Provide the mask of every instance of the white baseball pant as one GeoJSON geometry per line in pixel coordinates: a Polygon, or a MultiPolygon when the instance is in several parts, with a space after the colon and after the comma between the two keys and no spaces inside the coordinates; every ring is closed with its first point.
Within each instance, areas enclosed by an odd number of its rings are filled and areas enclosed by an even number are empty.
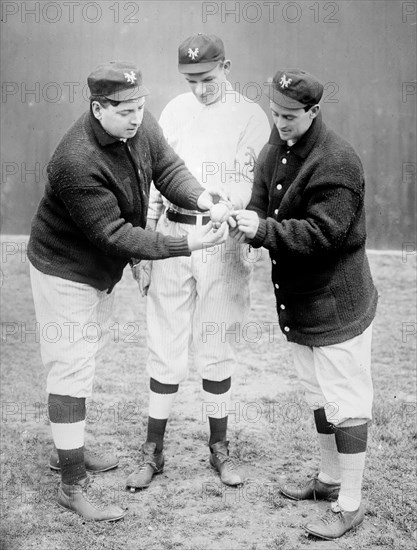
{"type": "Polygon", "coordinates": [[[362,334],[341,343],[322,347],[313,347],[290,343],[299,380],[304,389],[307,402],[312,409],[325,408],[326,416],[329,422],[335,425],[343,423],[350,419],[357,419],[372,420],[373,387],[371,375],[371,357],[372,323],[362,334]]]}
{"type": "MultiPolygon", "coordinates": [[[[194,363],[202,378],[214,381],[220,381],[232,376],[236,363],[232,344],[239,340],[250,302],[250,284],[253,268],[254,258],[250,256],[247,245],[240,245],[231,238],[226,243],[204,250],[194,251],[190,257],[178,257],[154,261],[147,303],[147,316],[149,356],[147,364],[149,375],[164,384],[178,384],[187,378],[190,345],[192,350],[194,363]]],[[[169,221],[164,214],[158,222],[157,231],[176,237],[182,237],[195,230],[196,226],[169,221]]]]}

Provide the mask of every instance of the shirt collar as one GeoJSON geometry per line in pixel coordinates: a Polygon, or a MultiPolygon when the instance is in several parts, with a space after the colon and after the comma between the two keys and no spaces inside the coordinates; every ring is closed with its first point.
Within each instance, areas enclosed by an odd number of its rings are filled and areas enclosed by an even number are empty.
{"type": "MultiPolygon", "coordinates": [[[[291,147],[291,151],[299,157],[302,158],[306,158],[316,142],[319,135],[324,125],[321,112],[317,116],[313,121],[310,127],[304,135],[291,147]]],[[[270,138],[269,143],[273,145],[285,148],[288,148],[287,142],[280,138],[277,128],[274,125],[270,138]]]]}
{"type": "Polygon", "coordinates": [[[90,122],[95,136],[97,140],[101,146],[106,146],[121,141],[113,136],[112,136],[106,132],[98,120],[94,116],[90,110],[90,122]]]}

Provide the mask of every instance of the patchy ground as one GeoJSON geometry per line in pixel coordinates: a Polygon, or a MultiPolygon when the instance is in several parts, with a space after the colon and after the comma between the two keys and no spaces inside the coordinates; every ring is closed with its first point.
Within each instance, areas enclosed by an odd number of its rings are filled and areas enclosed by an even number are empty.
{"type": "Polygon", "coordinates": [[[59,476],[48,469],[47,462],[52,443],[46,414],[45,373],[41,363],[26,257],[24,238],[12,237],[2,239],[2,420],[1,425],[2,549],[13,550],[85,549],[170,550],[375,549],[410,549],[416,547],[415,514],[416,397],[415,378],[415,256],[370,253],[371,265],[381,298],[375,323],[373,365],[375,388],[374,420],[371,427],[364,490],[367,512],[364,526],[333,543],[306,537],[301,527],[306,520],[326,507],[326,503],[292,502],[279,495],[278,486],[285,479],[304,481],[318,466],[318,452],[312,418],[294,376],[288,346],[277,328],[272,287],[269,278],[269,261],[265,252],[255,266],[252,310],[249,318],[236,335],[239,369],[234,378],[234,409],[230,419],[229,436],[232,450],[248,477],[245,486],[236,489],[222,486],[208,464],[207,429],[201,404],[200,381],[191,367],[189,379],[182,386],[167,429],[165,473],[156,477],[148,490],[134,494],[125,491],[124,481],[133,468],[146,431],[148,377],[145,368],[146,351],[145,300],[139,297],[128,270],[117,289],[117,305],[111,345],[97,373],[94,395],[88,406],[87,444],[91,447],[112,450],[120,457],[119,469],[95,476],[95,490],[107,499],[130,507],[125,519],[113,525],[87,524],[74,514],[59,510],[55,502],[59,476]]]}

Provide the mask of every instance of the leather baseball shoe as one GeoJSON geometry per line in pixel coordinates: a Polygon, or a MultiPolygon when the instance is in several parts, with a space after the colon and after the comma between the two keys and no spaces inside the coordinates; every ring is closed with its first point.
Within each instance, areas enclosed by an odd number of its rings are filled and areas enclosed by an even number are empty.
{"type": "Polygon", "coordinates": [[[142,454],[139,468],[129,475],[126,481],[126,487],[131,489],[141,489],[146,488],[150,485],[152,478],[155,474],[159,474],[163,472],[164,464],[164,458],[163,451],[156,453],[156,443],[150,442],[145,442],[142,446],[142,454]]]}
{"type": "Polygon", "coordinates": [[[229,446],[229,441],[221,441],[214,444],[210,447],[211,454],[210,455],[210,464],[220,475],[221,481],[227,485],[234,486],[241,485],[244,481],[242,477],[238,471],[236,471],[236,466],[233,460],[229,455],[228,444],[229,446]]]}
{"type": "Polygon", "coordinates": [[[87,520],[94,521],[116,521],[122,518],[126,515],[127,511],[114,504],[106,506],[99,502],[98,490],[93,486],[93,482],[87,478],[85,478],[76,484],[72,485],[61,483],[58,492],[58,505],[65,509],[76,513],[87,520]]]}
{"type": "Polygon", "coordinates": [[[300,488],[295,487],[294,484],[286,484],[280,488],[280,492],[287,497],[294,500],[305,500],[309,499],[318,500],[324,500],[333,501],[337,500],[340,489],[340,483],[329,484],[322,482],[318,479],[318,474],[308,481],[309,482],[300,488]]]}
{"type": "Polygon", "coordinates": [[[361,503],[360,507],[355,511],[350,512],[342,510],[337,503],[332,503],[331,507],[330,507],[322,518],[308,523],[304,528],[308,533],[320,538],[327,540],[332,540],[340,537],[350,530],[360,525],[364,519],[364,508],[361,503]]]}
{"type": "MultiPolygon", "coordinates": [[[[84,458],[86,470],[94,472],[104,472],[115,468],[119,465],[119,461],[117,457],[111,454],[101,455],[85,449],[84,454],[84,458]]],[[[60,471],[61,467],[60,466],[58,453],[55,447],[52,451],[50,456],[49,465],[50,469],[56,471],[60,471]]]]}

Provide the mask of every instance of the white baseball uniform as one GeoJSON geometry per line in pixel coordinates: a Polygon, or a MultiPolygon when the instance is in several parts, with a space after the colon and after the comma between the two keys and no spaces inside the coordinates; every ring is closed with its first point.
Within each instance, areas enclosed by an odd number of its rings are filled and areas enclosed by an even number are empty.
{"type": "MultiPolygon", "coordinates": [[[[189,349],[192,349],[194,362],[203,379],[221,381],[231,376],[236,365],[232,343],[238,340],[250,302],[249,287],[254,259],[249,252],[247,245],[240,245],[231,238],[225,243],[207,250],[194,252],[188,257],[154,261],[147,303],[148,344],[149,348],[148,370],[151,377],[165,384],[178,384],[187,377],[189,349]]],[[[229,84],[221,101],[208,105],[202,104],[190,93],[179,95],[166,106],[159,121],[168,141],[202,185],[209,189],[223,188],[230,192],[235,208],[244,208],[250,200],[253,181],[253,166],[262,147],[269,139],[270,128],[266,114],[258,105],[238,93],[229,84]]],[[[202,217],[201,212],[191,212],[170,204],[153,187],[150,197],[148,219],[158,219],[157,231],[167,235],[184,236],[195,230],[196,225],[174,222],[167,219],[165,212],[169,208],[179,212],[197,216],[197,223],[202,217]]]]}

